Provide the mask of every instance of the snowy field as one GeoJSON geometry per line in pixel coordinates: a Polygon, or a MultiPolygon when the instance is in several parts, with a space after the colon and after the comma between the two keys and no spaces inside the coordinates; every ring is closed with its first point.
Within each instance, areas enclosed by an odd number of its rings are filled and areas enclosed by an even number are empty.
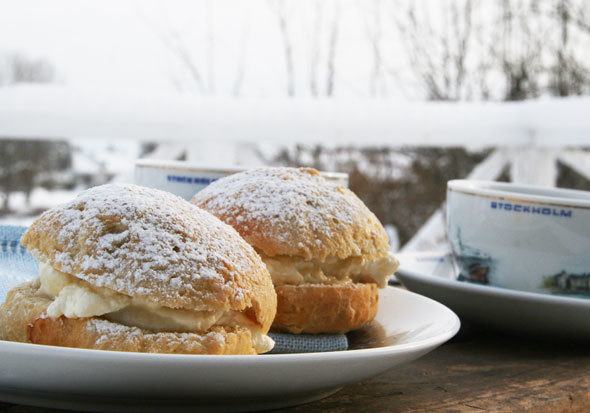
{"type": "MultiPolygon", "coordinates": [[[[134,160],[138,158],[140,153],[140,142],[112,139],[72,139],[68,142],[71,146],[72,154],[71,169],[65,174],[82,177],[114,176],[114,180],[121,182],[133,182],[133,174],[134,160]]],[[[10,195],[8,203],[9,214],[0,215],[0,224],[21,225],[28,225],[41,212],[45,210],[74,198],[76,194],[85,188],[85,184],[79,184],[72,190],[54,189],[50,190],[39,187],[32,190],[28,204],[24,192],[15,192],[10,195]]]]}
{"type": "Polygon", "coordinates": [[[24,193],[20,192],[14,193],[10,198],[9,205],[12,211],[18,211],[4,216],[0,215],[0,225],[21,225],[26,226],[30,224],[40,212],[44,210],[68,201],[74,198],[78,190],[69,191],[61,190],[55,190],[49,191],[42,188],[35,188],[31,194],[30,204],[26,205],[24,193]]]}

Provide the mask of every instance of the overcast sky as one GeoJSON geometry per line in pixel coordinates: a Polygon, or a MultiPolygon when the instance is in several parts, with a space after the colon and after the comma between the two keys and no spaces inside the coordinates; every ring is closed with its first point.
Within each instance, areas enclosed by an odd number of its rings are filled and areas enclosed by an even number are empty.
{"type": "MultiPolygon", "coordinates": [[[[334,96],[349,98],[376,96],[405,100],[421,100],[428,96],[428,77],[420,78],[420,68],[414,63],[410,64],[412,53],[420,55],[423,69],[430,64],[429,57],[434,56],[433,76],[438,78],[435,83],[443,83],[454,75],[453,70],[445,73],[456,59],[448,53],[461,46],[460,42],[445,43],[442,36],[455,33],[452,5],[462,14],[465,1],[413,0],[388,1],[382,0],[170,0],[49,0],[0,0],[0,53],[21,52],[32,58],[46,58],[55,66],[61,83],[76,89],[130,89],[142,93],[190,93],[199,95],[265,97],[284,97],[287,93],[287,74],[284,41],[277,16],[286,15],[288,39],[292,46],[295,91],[297,96],[310,96],[312,73],[316,73],[319,96],[328,89],[330,43],[334,22],[338,21],[334,59],[334,96]],[[396,28],[400,21],[409,22],[408,4],[416,5],[419,43],[414,44],[396,28]],[[379,49],[382,57],[377,94],[372,93],[373,51],[379,49]],[[381,47],[374,49],[369,39],[375,32],[379,20],[381,47]],[[192,65],[191,71],[176,51],[180,44],[192,65]],[[200,78],[199,85],[194,79],[194,72],[200,78]],[[451,44],[446,50],[441,44],[451,44]]],[[[530,50],[541,50],[547,67],[555,64],[561,31],[548,16],[554,15],[554,1],[541,1],[543,18],[531,19],[531,10],[525,7],[521,15],[526,29],[519,29],[520,19],[506,42],[499,42],[494,34],[507,32],[496,28],[498,16],[503,15],[500,2],[475,2],[468,51],[465,63],[468,79],[461,87],[477,90],[485,82],[493,97],[501,100],[506,86],[502,67],[497,61],[486,75],[486,82],[477,77],[481,68],[490,66],[491,48],[503,44],[502,55],[515,56],[514,61],[534,54],[530,50]]],[[[583,64],[589,60],[590,34],[578,30],[568,33],[572,40],[568,53],[574,53],[583,64]]],[[[480,95],[462,91],[459,99],[478,99],[480,95]]],[[[517,6],[538,4],[531,1],[509,3],[517,6]]]]}
{"type": "MultiPolygon", "coordinates": [[[[163,43],[161,35],[179,34],[211,91],[217,94],[232,94],[240,66],[244,67],[242,92],[251,96],[284,95],[286,78],[284,56],[277,16],[267,0],[167,1],[91,1],[43,0],[4,1],[0,3],[0,52],[20,51],[34,57],[46,57],[57,67],[60,81],[75,87],[83,87],[147,89],[157,91],[190,90],[194,86],[179,59],[163,43]]],[[[370,48],[366,41],[364,16],[359,13],[359,3],[353,0],[340,1],[340,23],[336,61],[338,65],[336,92],[342,94],[361,95],[366,92],[366,78],[370,69],[370,48]]],[[[310,49],[311,8],[315,3],[302,1],[296,8],[287,9],[292,21],[290,31],[295,44],[294,55],[298,88],[306,89],[308,80],[310,49]]],[[[324,23],[322,42],[327,45],[329,26],[335,12],[329,2],[322,12],[324,23]]],[[[321,59],[325,59],[326,47],[322,46],[321,59]]]]}
{"type": "Polygon", "coordinates": [[[26,0],[22,1],[4,1],[0,14],[0,49],[7,51],[21,51],[35,57],[46,57],[56,66],[61,80],[70,85],[79,86],[118,87],[170,89],[171,85],[165,50],[153,31],[143,19],[141,13],[154,15],[155,4],[143,1],[140,9],[136,2],[124,1],[36,1],[26,0]]]}

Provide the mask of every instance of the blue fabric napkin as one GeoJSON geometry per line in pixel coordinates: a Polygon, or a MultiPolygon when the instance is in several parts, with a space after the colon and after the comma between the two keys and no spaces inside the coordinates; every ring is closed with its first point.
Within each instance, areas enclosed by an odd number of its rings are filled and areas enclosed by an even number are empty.
{"type": "MultiPolygon", "coordinates": [[[[18,226],[0,226],[0,303],[4,301],[7,293],[10,289],[17,285],[35,278],[38,272],[36,260],[20,245],[20,238],[27,228],[18,226]]],[[[274,333],[269,333],[275,342],[275,348],[270,352],[274,354],[287,353],[302,353],[346,350],[348,346],[347,336],[343,334],[325,335],[298,335],[274,333]]]]}

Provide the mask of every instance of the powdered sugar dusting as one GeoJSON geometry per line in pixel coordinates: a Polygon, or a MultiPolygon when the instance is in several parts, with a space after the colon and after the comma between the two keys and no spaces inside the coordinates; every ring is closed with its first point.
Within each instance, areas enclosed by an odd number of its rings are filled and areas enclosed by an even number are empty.
{"type": "MultiPolygon", "coordinates": [[[[239,225],[241,234],[250,242],[259,235],[249,236],[254,229],[247,226],[252,223],[268,223],[264,228],[271,228],[273,243],[288,243],[293,241],[293,231],[298,229],[302,233],[317,235],[317,239],[304,239],[293,245],[302,250],[319,248],[323,243],[353,226],[360,228],[371,228],[367,220],[371,220],[370,224],[378,221],[360,200],[348,188],[334,186],[328,182],[315,170],[308,168],[258,168],[225,177],[213,183],[195,195],[192,202],[220,217],[230,225],[239,225]]],[[[361,254],[360,250],[353,253],[361,254]]]]}
{"type": "Polygon", "coordinates": [[[142,295],[149,299],[157,294],[156,301],[175,307],[205,309],[212,303],[219,305],[220,300],[238,301],[248,295],[236,281],[235,274],[258,274],[263,265],[251,248],[233,229],[210,214],[167,192],[131,185],[112,184],[93,188],[80,194],[75,200],[46,212],[33,226],[39,231],[50,231],[56,220],[60,229],[57,235],[58,246],[53,258],[58,269],[99,286],[132,296],[142,295]]]}
{"type": "Polygon", "coordinates": [[[131,327],[118,324],[107,321],[107,320],[93,318],[88,321],[86,327],[87,331],[100,335],[99,336],[96,341],[96,345],[101,345],[108,341],[113,339],[113,337],[125,337],[125,339],[130,340],[138,339],[142,334],[140,329],[136,327],[131,327]]]}
{"type": "MultiPolygon", "coordinates": [[[[86,330],[91,333],[97,334],[96,345],[100,346],[113,341],[113,339],[135,342],[145,339],[150,339],[150,336],[158,335],[165,336],[169,339],[173,339],[178,342],[187,345],[195,344],[195,333],[155,333],[145,332],[139,328],[115,323],[103,319],[95,318],[91,318],[86,325],[86,330]]],[[[225,344],[225,339],[222,333],[213,331],[211,332],[199,333],[201,338],[206,337],[211,340],[215,341],[221,345],[225,344]]]]}
{"type": "MultiPolygon", "coordinates": [[[[355,198],[344,197],[340,188],[335,188],[319,175],[294,168],[260,168],[229,176],[217,181],[195,195],[194,200],[197,204],[204,202],[212,210],[224,210],[239,209],[251,219],[263,219],[274,220],[277,225],[293,225],[294,221],[299,227],[311,226],[314,231],[330,233],[331,229],[325,222],[330,219],[336,219],[344,223],[352,223],[355,213],[355,198]]],[[[244,220],[243,216],[239,216],[236,220],[244,220]]]]}

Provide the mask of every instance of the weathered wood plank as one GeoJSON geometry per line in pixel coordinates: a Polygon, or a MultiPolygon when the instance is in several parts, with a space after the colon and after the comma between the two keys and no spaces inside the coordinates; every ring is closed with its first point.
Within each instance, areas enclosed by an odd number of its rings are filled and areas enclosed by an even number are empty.
{"type": "Polygon", "coordinates": [[[511,149],[511,164],[510,173],[512,182],[522,184],[555,187],[558,173],[557,166],[557,156],[560,150],[553,148],[529,146],[511,149]]]}
{"type": "Polygon", "coordinates": [[[580,150],[564,150],[559,153],[559,161],[568,166],[572,168],[577,172],[587,179],[590,179],[590,152],[583,152],[580,150]]]}
{"type": "Polygon", "coordinates": [[[390,371],[374,379],[355,385],[349,386],[327,399],[288,410],[306,412],[381,412],[422,412],[438,411],[461,412],[506,411],[562,412],[590,411],[590,350],[585,343],[549,342],[513,337],[479,329],[475,330],[469,328],[456,339],[416,362],[390,371]]]}

